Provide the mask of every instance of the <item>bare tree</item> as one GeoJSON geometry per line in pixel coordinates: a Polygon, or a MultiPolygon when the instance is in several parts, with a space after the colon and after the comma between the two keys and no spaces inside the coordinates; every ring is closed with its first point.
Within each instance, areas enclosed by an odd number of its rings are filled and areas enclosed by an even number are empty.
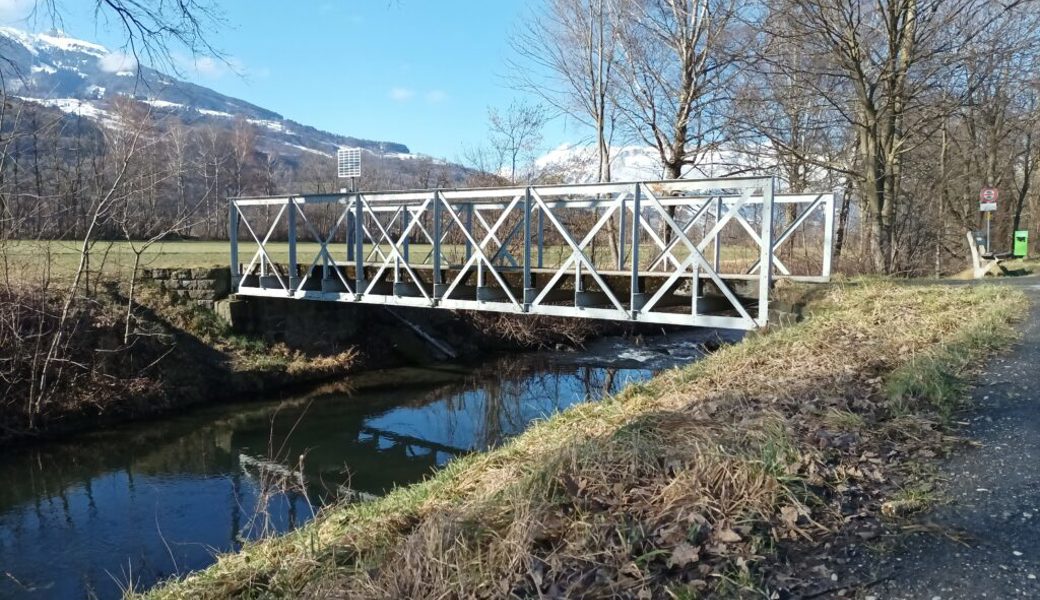
{"type": "Polygon", "coordinates": [[[823,96],[852,128],[857,142],[855,168],[842,167],[855,181],[869,219],[874,270],[888,272],[894,271],[899,230],[908,223],[901,218],[913,197],[906,194],[905,178],[908,155],[933,134],[950,107],[943,106],[941,88],[958,79],[959,51],[992,26],[1010,8],[981,0],[878,0],[869,4],[858,0],[785,0],[773,3],[774,10],[769,19],[771,37],[794,40],[807,60],[790,67],[801,71],[811,65],[802,80],[807,92],[823,96]]]}
{"type": "Polygon", "coordinates": [[[616,82],[615,71],[619,51],[613,0],[547,0],[545,7],[534,13],[528,22],[512,39],[513,48],[519,58],[511,64],[514,82],[520,88],[538,95],[558,110],[595,131],[598,162],[597,181],[610,181],[610,150],[618,109],[612,98],[612,87],[616,82]],[[549,73],[543,78],[539,73],[549,73]]]}
{"type": "MultiPolygon", "coordinates": [[[[221,52],[211,42],[213,31],[223,24],[224,18],[217,4],[211,0],[92,0],[96,21],[106,24],[114,23],[123,30],[126,47],[135,58],[142,59],[155,67],[174,72],[179,72],[180,64],[175,58],[175,50],[181,48],[189,52],[191,56],[210,56],[221,58],[221,52]]],[[[35,0],[31,18],[45,19],[60,27],[64,21],[65,7],[57,0],[35,0]]]]}
{"type": "Polygon", "coordinates": [[[620,44],[623,51],[617,72],[624,84],[613,87],[629,134],[656,149],[666,179],[681,179],[685,167],[698,165],[709,151],[720,149],[724,130],[724,117],[731,103],[739,30],[747,29],[742,24],[749,4],[741,0],[622,0],[616,12],[620,44]]]}
{"type": "MultiPolygon", "coordinates": [[[[518,168],[522,162],[532,161],[542,139],[541,131],[547,119],[547,112],[544,107],[514,100],[504,112],[492,107],[488,110],[489,133],[489,142],[500,159],[500,163],[509,166],[509,182],[515,185],[518,181],[518,168]]],[[[529,181],[534,175],[534,168],[527,168],[523,178],[529,181]]]]}

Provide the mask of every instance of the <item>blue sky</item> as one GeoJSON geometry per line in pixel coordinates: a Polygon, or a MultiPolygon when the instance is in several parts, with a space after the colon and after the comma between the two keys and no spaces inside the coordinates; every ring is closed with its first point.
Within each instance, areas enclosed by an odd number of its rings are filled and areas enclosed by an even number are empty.
{"type": "MultiPolygon", "coordinates": [[[[212,36],[216,46],[225,53],[231,66],[205,58],[197,61],[181,55],[183,77],[278,112],[291,119],[340,134],[406,143],[413,151],[450,159],[460,159],[464,146],[480,143],[486,130],[487,106],[504,106],[521,95],[508,84],[509,37],[534,4],[520,0],[295,0],[239,0],[221,3],[228,23],[212,36]]],[[[95,24],[92,12],[85,11],[93,2],[66,0],[64,28],[68,34],[116,48],[124,41],[118,28],[95,24]]],[[[48,29],[51,23],[16,22],[18,15],[31,0],[0,0],[0,20],[23,28],[48,29]]],[[[559,120],[545,129],[545,148],[582,138],[585,133],[559,120]]]]}

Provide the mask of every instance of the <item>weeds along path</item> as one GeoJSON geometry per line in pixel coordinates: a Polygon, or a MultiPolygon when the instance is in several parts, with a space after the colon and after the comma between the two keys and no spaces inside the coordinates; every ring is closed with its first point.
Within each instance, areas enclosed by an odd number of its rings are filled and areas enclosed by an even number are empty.
{"type": "Polygon", "coordinates": [[[600,403],[577,406],[536,426],[498,450],[457,460],[422,484],[401,488],[376,501],[331,509],[309,526],[283,537],[253,544],[204,571],[152,591],[149,597],[162,599],[248,597],[439,598],[565,597],[586,598],[796,597],[808,595],[804,576],[782,555],[829,539],[855,519],[875,519],[883,502],[915,482],[922,456],[933,456],[948,444],[947,424],[964,400],[965,373],[980,361],[1006,347],[1015,337],[1013,322],[1027,311],[1024,294],[993,286],[964,288],[905,286],[879,281],[834,286],[807,307],[809,318],[796,325],[757,334],[698,363],[666,373],[600,403]]]}
{"type": "Polygon", "coordinates": [[[881,582],[867,593],[881,599],[1040,598],[1040,277],[1006,279],[1003,285],[1025,291],[1032,301],[1029,317],[1021,326],[1022,338],[1011,353],[989,360],[972,394],[974,406],[962,435],[977,443],[979,448],[960,451],[940,467],[940,478],[946,480],[940,506],[914,518],[907,526],[921,531],[869,557],[873,578],[881,582]]]}

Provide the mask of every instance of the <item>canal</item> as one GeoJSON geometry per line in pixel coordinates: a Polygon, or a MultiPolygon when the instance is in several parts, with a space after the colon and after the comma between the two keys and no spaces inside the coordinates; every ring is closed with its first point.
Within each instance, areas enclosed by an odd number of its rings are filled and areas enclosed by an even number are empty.
{"type": "Polygon", "coordinates": [[[698,330],[642,339],[640,344],[614,338],[599,339],[580,352],[544,352],[498,357],[471,366],[437,366],[368,373],[312,391],[246,403],[224,404],[161,420],[136,423],[33,447],[7,450],[0,457],[0,598],[118,598],[127,587],[142,590],[165,578],[207,567],[217,553],[238,549],[245,541],[289,530],[309,520],[323,504],[347,497],[363,500],[422,479],[461,454],[484,451],[523,431],[530,423],[578,403],[596,401],[654,373],[697,360],[704,355],[704,343],[737,334],[698,330]]]}

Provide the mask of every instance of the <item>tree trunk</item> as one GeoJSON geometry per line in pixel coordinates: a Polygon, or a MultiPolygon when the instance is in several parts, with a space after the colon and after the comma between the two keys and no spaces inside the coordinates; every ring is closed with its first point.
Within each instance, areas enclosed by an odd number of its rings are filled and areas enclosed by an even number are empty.
{"type": "Polygon", "coordinates": [[[838,222],[835,235],[835,246],[833,256],[833,266],[836,268],[841,257],[846,235],[848,219],[850,210],[851,202],[852,185],[851,180],[846,180],[844,193],[842,196],[842,202],[839,211],[838,222]]]}

